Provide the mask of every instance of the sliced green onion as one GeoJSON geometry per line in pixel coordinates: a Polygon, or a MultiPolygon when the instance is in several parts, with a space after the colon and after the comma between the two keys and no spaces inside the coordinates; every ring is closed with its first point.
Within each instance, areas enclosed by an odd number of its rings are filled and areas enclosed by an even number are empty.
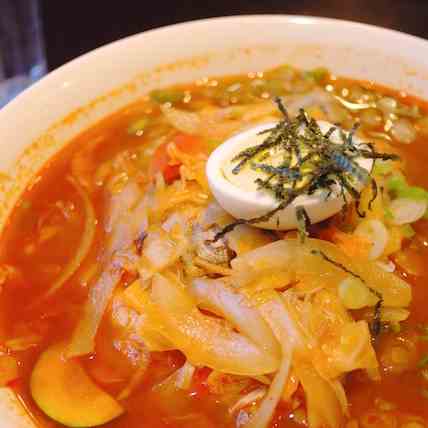
{"type": "Polygon", "coordinates": [[[391,97],[384,97],[377,101],[376,106],[379,109],[384,113],[387,114],[395,112],[397,108],[398,104],[397,100],[391,97]]]}
{"type": "Polygon", "coordinates": [[[411,122],[407,119],[399,119],[394,122],[390,132],[394,139],[400,143],[406,144],[410,144],[416,139],[417,135],[416,129],[411,122]]]}
{"type": "Polygon", "coordinates": [[[393,219],[393,215],[392,211],[388,208],[385,208],[384,211],[384,216],[386,220],[391,220],[393,219]]]}
{"type": "Polygon", "coordinates": [[[404,237],[409,239],[413,237],[416,233],[412,226],[410,224],[406,224],[402,226],[401,225],[401,230],[402,234],[404,237]]]}
{"type": "Polygon", "coordinates": [[[392,322],[394,323],[390,323],[390,327],[392,332],[396,334],[400,333],[401,331],[401,327],[400,323],[396,322],[392,322]]]}
{"type": "MultiPolygon", "coordinates": [[[[420,337],[419,335],[419,339],[424,341],[428,341],[428,325],[423,325],[423,324],[418,326],[421,331],[422,329],[422,333],[423,333],[420,337]]],[[[427,375],[428,373],[428,368],[427,370],[427,375]]],[[[427,379],[428,381],[428,378],[427,379]]]]}
{"type": "Polygon", "coordinates": [[[427,191],[421,187],[413,186],[408,185],[403,175],[401,174],[396,174],[388,180],[387,185],[388,191],[392,192],[396,197],[400,197],[412,199],[417,200],[424,200],[428,201],[428,191],[427,191]]]}
{"type": "Polygon", "coordinates": [[[344,305],[347,309],[360,309],[369,306],[374,306],[379,299],[369,290],[369,288],[358,279],[353,277],[347,277],[339,284],[338,293],[341,300],[344,305]]]}
{"type": "Polygon", "coordinates": [[[24,199],[23,199],[20,205],[21,205],[21,208],[25,210],[30,209],[32,206],[32,202],[30,200],[24,199]]]}
{"type": "Polygon", "coordinates": [[[392,213],[393,219],[392,217],[391,223],[397,225],[403,225],[415,222],[424,217],[427,210],[428,205],[428,201],[427,199],[404,197],[399,197],[390,202],[389,209],[392,213]]]}
{"type": "Polygon", "coordinates": [[[362,110],[367,109],[373,107],[373,105],[372,104],[364,103],[356,103],[350,102],[336,95],[333,97],[338,101],[346,108],[349,110],[354,111],[362,110]]]}
{"type": "Polygon", "coordinates": [[[127,130],[128,134],[132,135],[139,136],[143,135],[143,133],[148,123],[149,119],[145,117],[137,120],[130,124],[127,130]]]}
{"type": "Polygon", "coordinates": [[[388,243],[389,238],[389,234],[383,222],[379,220],[375,219],[369,219],[361,222],[357,227],[354,232],[355,235],[362,236],[368,239],[371,244],[371,248],[369,254],[369,259],[374,260],[380,257],[383,253],[388,243]]]}
{"type": "Polygon", "coordinates": [[[211,139],[207,141],[207,145],[210,152],[214,151],[218,146],[222,144],[222,141],[218,140],[215,140],[211,139]]]}
{"type": "Polygon", "coordinates": [[[392,138],[387,134],[383,132],[371,131],[373,132],[369,132],[366,134],[370,137],[386,140],[386,141],[391,142],[392,140],[392,138]]]}
{"type": "Polygon", "coordinates": [[[405,189],[401,189],[403,190],[399,193],[401,197],[406,197],[410,199],[421,200],[428,200],[428,192],[424,189],[420,187],[413,186],[409,186],[405,189]]]}
{"type": "Polygon", "coordinates": [[[393,171],[394,167],[392,162],[390,161],[381,161],[377,160],[375,164],[373,171],[373,174],[377,175],[381,175],[383,176],[387,175],[393,171]]]}
{"type": "Polygon", "coordinates": [[[323,67],[319,67],[309,71],[306,71],[304,74],[305,77],[315,80],[318,84],[324,81],[327,77],[329,73],[327,69],[323,67]]]}
{"type": "Polygon", "coordinates": [[[417,119],[421,117],[421,113],[419,107],[415,105],[410,106],[402,105],[396,109],[396,114],[403,117],[408,117],[412,118],[417,119]]]}
{"type": "Polygon", "coordinates": [[[428,365],[428,355],[424,355],[426,356],[422,357],[420,361],[418,362],[417,367],[422,369],[423,368],[427,367],[428,365]]]}
{"type": "Polygon", "coordinates": [[[179,90],[153,90],[150,94],[150,98],[154,101],[160,104],[168,103],[175,103],[183,100],[184,96],[184,92],[179,90]]]}
{"type": "Polygon", "coordinates": [[[408,186],[404,177],[401,173],[398,173],[393,176],[389,179],[387,183],[387,187],[388,191],[395,193],[399,192],[400,190],[408,186]]]}

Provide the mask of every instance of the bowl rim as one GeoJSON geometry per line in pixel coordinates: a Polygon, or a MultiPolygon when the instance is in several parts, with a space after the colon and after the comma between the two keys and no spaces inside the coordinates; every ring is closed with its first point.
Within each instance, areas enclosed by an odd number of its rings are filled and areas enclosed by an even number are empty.
{"type": "MultiPolygon", "coordinates": [[[[365,33],[371,37],[379,36],[383,44],[405,43],[415,49],[419,48],[428,53],[428,40],[399,31],[360,22],[339,19],[311,16],[283,14],[255,14],[253,15],[237,15],[213,17],[183,22],[143,31],[109,43],[85,53],[67,62],[49,73],[29,88],[24,91],[0,110],[0,124],[4,121],[26,108],[26,103],[37,98],[41,91],[50,90],[54,87],[60,85],[67,77],[71,73],[79,72],[80,67],[88,68],[87,66],[96,62],[98,57],[113,55],[117,49],[140,38],[167,34],[172,30],[187,30],[198,27],[236,23],[259,23],[297,24],[310,27],[323,27],[332,26],[336,29],[352,29],[358,33],[365,33]]],[[[1,411],[0,428],[10,428],[10,420],[3,421],[3,411],[1,411]]],[[[428,69],[428,55],[424,58],[418,58],[428,69]]],[[[20,404],[15,413],[22,413],[22,409],[20,404]]],[[[110,95],[106,93],[98,93],[98,96],[110,95]]],[[[56,125],[52,123],[46,123],[46,127],[56,125]]],[[[12,406],[16,407],[18,403],[14,401],[12,406]]],[[[71,114],[75,109],[70,109],[71,114]]],[[[5,417],[9,416],[6,411],[5,417]]],[[[1,396],[0,401],[3,401],[1,396]]]]}
{"type": "Polygon", "coordinates": [[[108,43],[87,52],[74,58],[48,73],[0,109],[0,120],[5,113],[31,98],[38,90],[60,78],[70,71],[84,64],[96,56],[103,54],[119,46],[130,42],[144,35],[156,35],[176,29],[186,29],[196,25],[201,26],[214,23],[219,24],[239,21],[249,23],[262,20],[270,21],[287,22],[304,25],[331,25],[351,27],[361,31],[365,30],[377,33],[386,37],[403,40],[421,45],[421,47],[428,48],[428,40],[403,32],[397,30],[356,21],[325,17],[320,17],[309,15],[277,14],[246,14],[242,15],[227,15],[193,20],[167,25],[136,33],[131,35],[108,43]]]}

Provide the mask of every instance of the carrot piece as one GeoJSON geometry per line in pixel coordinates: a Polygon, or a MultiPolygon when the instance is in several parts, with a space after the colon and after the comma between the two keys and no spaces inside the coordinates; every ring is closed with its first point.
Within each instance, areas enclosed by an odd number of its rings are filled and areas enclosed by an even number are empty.
{"type": "Polygon", "coordinates": [[[363,237],[343,232],[335,226],[331,225],[320,232],[320,239],[326,240],[331,242],[335,244],[351,257],[355,257],[365,259],[367,260],[370,249],[370,242],[363,237]]]}
{"type": "Polygon", "coordinates": [[[168,153],[168,146],[172,141],[179,150],[189,155],[197,155],[203,153],[208,153],[208,147],[203,139],[185,134],[177,134],[171,142],[166,142],[158,147],[154,154],[149,167],[149,175],[153,177],[160,172],[163,174],[165,181],[169,184],[180,177],[180,164],[172,164],[171,159],[168,153]]]}

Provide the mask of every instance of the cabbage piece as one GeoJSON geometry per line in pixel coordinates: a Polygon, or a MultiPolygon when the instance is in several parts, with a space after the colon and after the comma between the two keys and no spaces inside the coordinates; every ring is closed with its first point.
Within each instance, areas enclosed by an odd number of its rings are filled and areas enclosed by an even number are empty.
{"type": "Polygon", "coordinates": [[[251,303],[244,295],[229,287],[220,280],[200,279],[195,279],[192,284],[189,290],[192,295],[196,300],[197,304],[213,312],[226,318],[236,328],[250,339],[265,352],[270,354],[273,358],[280,359],[280,347],[271,329],[256,308],[252,307],[251,303]]]}
{"type": "Polygon", "coordinates": [[[274,332],[277,339],[281,345],[282,356],[280,368],[274,378],[266,396],[263,400],[258,410],[246,426],[248,428],[266,428],[269,424],[273,416],[275,409],[281,398],[284,390],[286,386],[292,362],[294,347],[304,347],[304,340],[298,327],[286,309],[277,292],[271,291],[269,296],[264,303],[259,306],[260,311],[274,332]]]}
{"type": "Polygon", "coordinates": [[[19,371],[18,362],[15,358],[0,351],[0,388],[7,386],[11,382],[19,377],[19,371]]]}
{"type": "Polygon", "coordinates": [[[272,418],[277,405],[281,399],[282,393],[286,384],[289,373],[291,362],[291,354],[288,349],[288,352],[283,354],[280,367],[274,378],[266,395],[257,411],[246,426],[246,428],[267,428],[272,418]]]}
{"type": "Polygon", "coordinates": [[[239,399],[233,406],[229,408],[229,413],[232,414],[243,408],[251,405],[256,402],[260,400],[265,396],[267,391],[266,387],[260,387],[250,392],[239,399]]]}
{"type": "Polygon", "coordinates": [[[151,300],[149,291],[142,288],[139,279],[132,284],[122,293],[122,297],[125,303],[134,309],[139,313],[139,318],[138,323],[136,326],[136,334],[140,336],[150,351],[159,352],[176,349],[174,345],[169,341],[163,333],[162,319],[159,311],[155,304],[151,300]]]}
{"type": "Polygon", "coordinates": [[[185,245],[181,245],[170,238],[169,234],[161,228],[150,231],[144,241],[142,253],[137,265],[142,281],[147,280],[151,278],[154,273],[159,272],[176,262],[185,249],[185,245]]]}
{"type": "Polygon", "coordinates": [[[102,273],[94,285],[90,288],[88,297],[83,309],[83,314],[73,334],[67,355],[71,357],[84,355],[93,352],[95,337],[107,306],[122,275],[123,268],[134,262],[136,258],[134,241],[144,230],[147,226],[146,221],[146,203],[136,182],[130,180],[120,191],[108,195],[108,213],[105,228],[108,238],[105,255],[102,261],[102,273]]]}
{"type": "Polygon", "coordinates": [[[296,299],[288,298],[289,293],[286,294],[287,298],[283,299],[279,293],[272,290],[263,293],[263,297],[259,300],[255,302],[258,306],[259,310],[273,331],[277,339],[281,345],[282,353],[291,353],[291,349],[295,349],[294,353],[300,355],[308,350],[312,343],[312,339],[305,330],[299,321],[298,313],[296,311],[296,307],[299,303],[296,299]]]}
{"type": "Polygon", "coordinates": [[[329,426],[333,428],[339,427],[344,415],[348,413],[346,396],[339,380],[342,374],[358,368],[377,369],[377,359],[371,344],[369,331],[365,321],[354,322],[334,293],[327,291],[321,291],[316,294],[313,301],[298,299],[293,290],[289,290],[281,295],[275,291],[264,292],[259,308],[264,317],[269,323],[286,351],[294,348],[294,357],[292,361],[292,376],[296,378],[291,386],[286,385],[284,392],[288,398],[287,390],[295,391],[296,381],[301,383],[305,392],[310,428],[329,426]]]}
{"type": "Polygon", "coordinates": [[[182,351],[193,365],[200,366],[207,366],[219,371],[234,374],[250,376],[271,373],[278,369],[278,360],[263,351],[244,336],[235,332],[219,320],[201,313],[193,300],[180,285],[156,273],[152,281],[152,299],[159,309],[162,316],[162,323],[165,327],[165,335],[177,348],[182,351]]]}
{"type": "Polygon", "coordinates": [[[303,281],[318,278],[319,282],[324,282],[328,286],[336,289],[339,283],[349,274],[344,269],[362,277],[366,284],[371,288],[382,295],[383,302],[386,306],[397,307],[409,306],[411,299],[411,287],[399,277],[383,270],[373,262],[358,263],[353,261],[335,245],[326,241],[314,239],[307,239],[304,245],[294,239],[277,241],[254,250],[232,260],[231,264],[234,271],[235,283],[244,284],[254,278],[264,275],[270,272],[288,272],[291,281],[303,281]]]}
{"type": "Polygon", "coordinates": [[[232,231],[227,234],[227,242],[229,247],[239,256],[260,247],[272,242],[274,240],[271,234],[260,229],[244,224],[236,226],[232,231]]]}
{"type": "Polygon", "coordinates": [[[182,132],[192,135],[196,135],[213,139],[225,139],[234,133],[243,129],[253,124],[275,120],[275,116],[278,114],[276,106],[271,102],[265,102],[263,103],[251,104],[225,108],[208,107],[198,112],[191,112],[182,110],[166,105],[161,106],[161,110],[167,120],[173,127],[182,132]]]}
{"type": "Polygon", "coordinates": [[[95,343],[95,337],[108,303],[116,286],[119,282],[121,275],[120,269],[112,267],[112,270],[108,270],[103,272],[100,277],[90,290],[88,298],[83,308],[83,314],[73,333],[71,341],[68,348],[67,355],[70,358],[83,355],[88,354],[94,351],[95,343]]]}
{"type": "Polygon", "coordinates": [[[362,321],[348,323],[338,328],[336,334],[332,339],[322,342],[321,351],[315,350],[314,365],[319,373],[321,373],[325,378],[334,379],[343,374],[358,369],[374,370],[378,368],[378,363],[375,352],[371,343],[371,337],[367,322],[362,321]]]}
{"type": "Polygon", "coordinates": [[[163,389],[172,390],[176,389],[187,390],[191,387],[193,376],[196,369],[192,364],[187,361],[182,366],[161,382],[155,385],[154,389],[163,389]]]}
{"type": "Polygon", "coordinates": [[[308,420],[308,424],[310,428],[340,428],[343,419],[342,414],[341,405],[334,390],[330,384],[319,376],[315,370],[309,365],[295,363],[295,370],[304,390],[306,399],[306,405],[308,420]]]}
{"type": "Polygon", "coordinates": [[[374,370],[378,368],[377,358],[371,342],[371,335],[366,321],[355,322],[346,311],[337,295],[326,290],[324,290],[316,294],[312,302],[309,318],[310,328],[319,345],[314,351],[313,363],[318,372],[326,379],[335,379],[345,373],[358,369],[374,370]]]}

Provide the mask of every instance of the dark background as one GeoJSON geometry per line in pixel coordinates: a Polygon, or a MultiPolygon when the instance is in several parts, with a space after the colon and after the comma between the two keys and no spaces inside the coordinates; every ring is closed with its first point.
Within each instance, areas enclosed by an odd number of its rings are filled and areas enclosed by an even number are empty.
{"type": "Polygon", "coordinates": [[[183,0],[170,1],[156,0],[41,0],[47,56],[49,68],[53,69],[83,53],[117,39],[146,30],[174,23],[196,19],[228,15],[271,13],[280,14],[295,14],[321,16],[352,20],[395,29],[428,39],[428,0],[254,0],[223,0],[207,1],[195,0],[191,1],[183,0]]]}

